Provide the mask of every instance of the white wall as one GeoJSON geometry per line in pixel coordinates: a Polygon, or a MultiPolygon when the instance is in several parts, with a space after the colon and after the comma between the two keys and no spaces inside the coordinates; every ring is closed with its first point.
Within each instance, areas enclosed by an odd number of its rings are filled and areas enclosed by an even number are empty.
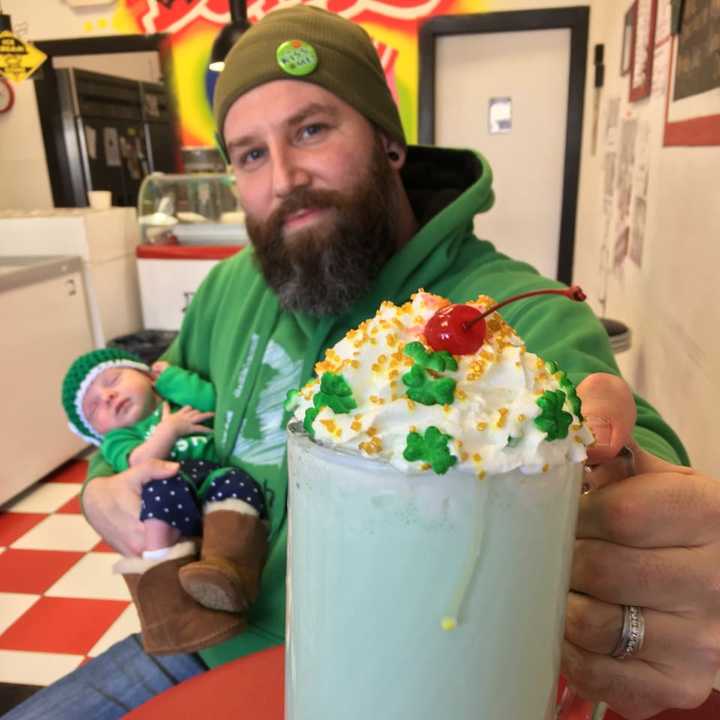
{"type": "Polygon", "coordinates": [[[0,210],[13,208],[30,210],[53,208],[53,203],[34,86],[31,80],[13,85],[15,96],[15,103],[9,112],[0,114],[0,210]]]}
{"type": "MultiPolygon", "coordinates": [[[[717,273],[720,263],[720,147],[662,147],[665,107],[662,79],[667,76],[667,63],[663,61],[664,49],[656,53],[654,95],[632,104],[628,100],[628,76],[620,77],[621,33],[626,3],[597,0],[593,4],[590,44],[605,43],[606,83],[601,96],[598,144],[595,156],[590,153],[592,82],[589,73],[588,82],[574,276],[586,289],[596,310],[628,324],[633,332],[632,348],[618,357],[623,372],[635,389],[653,403],[684,440],[694,465],[705,472],[717,474],[718,451],[710,436],[709,424],[720,397],[720,303],[717,298],[717,273]],[[618,185],[623,178],[610,174],[606,188],[605,158],[619,150],[619,138],[605,133],[612,101],[619,102],[620,125],[636,123],[633,198],[642,193],[642,185],[647,182],[645,229],[641,265],[627,257],[616,268],[612,260],[620,214],[618,185]]],[[[699,106],[708,113],[720,113],[720,90],[699,98],[699,106]]],[[[637,219],[633,200],[629,225],[637,219]]],[[[661,14],[665,9],[665,0],[659,0],[661,14]]],[[[592,74],[592,55],[588,67],[592,74]]]]}

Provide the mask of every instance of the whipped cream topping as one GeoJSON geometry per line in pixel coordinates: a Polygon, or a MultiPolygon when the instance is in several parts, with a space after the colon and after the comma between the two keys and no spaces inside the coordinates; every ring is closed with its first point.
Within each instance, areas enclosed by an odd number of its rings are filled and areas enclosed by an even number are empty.
{"type": "MultiPolygon", "coordinates": [[[[448,467],[474,471],[479,477],[513,471],[534,474],[560,464],[582,462],[586,457],[586,446],[594,441],[589,428],[581,421],[578,398],[563,372],[525,349],[523,342],[497,312],[487,317],[487,337],[475,355],[434,354],[423,336],[425,324],[448,300],[421,290],[413,295],[411,301],[399,307],[384,301],[375,316],[348,333],[314,366],[317,377],[307,383],[293,400],[295,418],[301,422],[319,444],[385,461],[404,472],[445,472],[448,467]],[[410,398],[419,381],[426,388],[442,388],[431,405],[410,398]],[[440,355],[432,363],[427,358],[440,355]]],[[[466,304],[485,310],[495,303],[486,295],[466,304]]]]}

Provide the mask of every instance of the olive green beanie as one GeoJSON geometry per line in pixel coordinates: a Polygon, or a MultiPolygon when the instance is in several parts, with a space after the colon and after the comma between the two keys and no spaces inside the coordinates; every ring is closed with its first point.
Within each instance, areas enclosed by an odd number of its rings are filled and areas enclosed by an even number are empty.
{"type": "Polygon", "coordinates": [[[398,110],[387,84],[377,52],[367,32],[361,26],[332,13],[306,4],[273,11],[245,32],[230,51],[225,61],[225,67],[217,81],[214,97],[214,111],[219,137],[223,138],[224,121],[232,104],[245,93],[258,86],[275,80],[292,79],[317,84],[349,104],[393,139],[405,144],[405,138],[398,110]]]}

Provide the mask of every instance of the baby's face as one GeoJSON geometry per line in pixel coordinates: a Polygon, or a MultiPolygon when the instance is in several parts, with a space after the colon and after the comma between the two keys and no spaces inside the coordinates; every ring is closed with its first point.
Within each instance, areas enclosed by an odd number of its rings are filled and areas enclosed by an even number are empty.
{"type": "Polygon", "coordinates": [[[132,425],[152,413],[158,403],[150,376],[136,369],[121,367],[110,367],[102,371],[93,381],[85,393],[82,403],[83,413],[90,424],[99,434],[104,435],[111,430],[132,425]]]}

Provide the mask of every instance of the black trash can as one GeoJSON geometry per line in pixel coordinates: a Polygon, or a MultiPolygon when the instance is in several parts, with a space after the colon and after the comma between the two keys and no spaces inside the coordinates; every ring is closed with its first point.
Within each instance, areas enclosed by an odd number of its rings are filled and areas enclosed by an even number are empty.
{"type": "Polygon", "coordinates": [[[118,348],[134,353],[140,357],[146,364],[150,365],[162,355],[177,335],[177,331],[157,330],[148,329],[115,338],[108,342],[108,347],[118,348]]]}
{"type": "Polygon", "coordinates": [[[617,354],[629,349],[631,345],[631,332],[628,326],[621,322],[616,320],[602,317],[600,319],[609,337],[610,343],[614,353],[617,354]]]}

